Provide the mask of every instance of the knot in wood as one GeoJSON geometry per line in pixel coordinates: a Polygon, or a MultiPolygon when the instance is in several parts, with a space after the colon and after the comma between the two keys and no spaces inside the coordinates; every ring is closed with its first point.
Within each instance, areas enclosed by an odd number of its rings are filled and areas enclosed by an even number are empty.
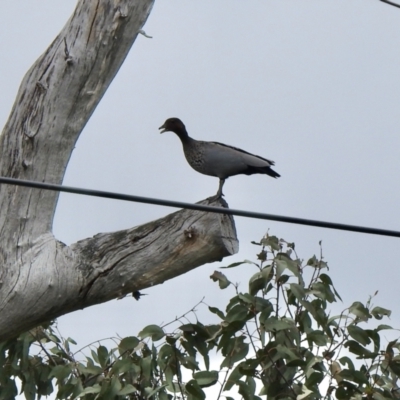
{"type": "Polygon", "coordinates": [[[189,229],[184,230],[184,235],[185,233],[186,238],[191,239],[195,236],[195,229],[192,227],[187,228],[189,229]]]}

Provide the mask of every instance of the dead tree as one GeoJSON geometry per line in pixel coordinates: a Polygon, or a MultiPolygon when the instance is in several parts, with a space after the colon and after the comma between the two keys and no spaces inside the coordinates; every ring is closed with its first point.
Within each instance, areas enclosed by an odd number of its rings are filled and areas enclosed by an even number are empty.
{"type": "MultiPolygon", "coordinates": [[[[225,215],[183,210],[139,227],[112,233],[103,233],[66,247],[52,235],[52,224],[59,194],[55,192],[0,184],[0,341],[12,337],[47,320],[151,286],[156,285],[206,263],[218,260],[237,251],[238,246],[233,219],[225,215]]],[[[85,1],[80,0],[71,18],[50,46],[28,71],[22,82],[9,118],[0,137],[0,176],[59,184],[63,181],[65,170],[78,137],[120,67],[151,11],[154,0],[85,1]]]]}

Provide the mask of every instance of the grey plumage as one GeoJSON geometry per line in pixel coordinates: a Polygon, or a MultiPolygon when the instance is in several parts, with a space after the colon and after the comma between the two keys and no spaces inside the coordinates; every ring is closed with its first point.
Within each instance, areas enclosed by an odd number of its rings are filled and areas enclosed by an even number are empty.
{"type": "Polygon", "coordinates": [[[221,197],[223,184],[228,177],[240,174],[250,175],[259,173],[268,175],[276,179],[281,176],[271,168],[275,163],[272,161],[231,146],[216,142],[197,141],[189,136],[184,125],[180,119],[176,118],[168,118],[160,128],[162,133],[169,131],[176,133],[182,143],[185,156],[190,166],[197,171],[206,175],[218,177],[220,180],[219,188],[216,197],[221,197]]]}

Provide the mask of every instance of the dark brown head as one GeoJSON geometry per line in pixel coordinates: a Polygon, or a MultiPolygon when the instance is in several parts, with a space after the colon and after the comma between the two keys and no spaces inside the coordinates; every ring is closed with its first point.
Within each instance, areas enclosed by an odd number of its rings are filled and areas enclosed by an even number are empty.
{"type": "Polygon", "coordinates": [[[178,118],[170,118],[165,121],[165,123],[158,129],[162,129],[160,133],[168,132],[166,131],[171,131],[175,133],[179,136],[183,135],[183,136],[187,135],[186,129],[185,126],[182,121],[178,118]]]}

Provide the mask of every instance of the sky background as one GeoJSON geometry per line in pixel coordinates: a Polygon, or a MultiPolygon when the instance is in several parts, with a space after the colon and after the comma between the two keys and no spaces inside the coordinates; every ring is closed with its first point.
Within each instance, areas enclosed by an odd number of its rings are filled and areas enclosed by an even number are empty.
{"type": "MultiPolygon", "coordinates": [[[[171,132],[160,135],[157,128],[169,117],[180,117],[185,124],[190,135],[196,139],[220,141],[273,160],[281,177],[278,181],[262,175],[232,177],[224,186],[225,198],[231,208],[395,230],[399,230],[400,112],[400,10],[376,0],[298,0],[204,1],[170,0],[157,2],[143,30],[153,39],[139,36],[121,69],[82,133],[71,158],[64,181],[66,185],[195,203],[216,193],[219,179],[198,174],[187,164],[178,138],[171,132]]],[[[374,303],[393,310],[390,325],[400,327],[398,239],[235,217],[240,253],[219,263],[209,264],[163,284],[143,291],[148,294],[138,302],[129,298],[92,307],[59,318],[59,327],[64,336],[75,338],[81,347],[102,337],[136,335],[146,324],[167,322],[187,311],[205,296],[207,304],[222,307],[234,292],[222,292],[208,277],[220,266],[244,259],[254,259],[259,248],[249,243],[261,238],[266,232],[296,243],[297,254],[304,260],[319,252],[318,242],[322,239],[323,251],[336,287],[344,301],[333,310],[341,311],[357,300],[364,301],[379,289],[374,303]]],[[[0,58],[0,126],[5,124],[23,75],[59,32],[75,8],[75,1],[17,0],[0,4],[0,58]]],[[[176,209],[65,194],[61,194],[54,222],[54,233],[58,239],[68,244],[95,234],[129,228],[167,215],[176,209]]],[[[227,272],[228,277],[246,290],[250,266],[227,272]]]]}

